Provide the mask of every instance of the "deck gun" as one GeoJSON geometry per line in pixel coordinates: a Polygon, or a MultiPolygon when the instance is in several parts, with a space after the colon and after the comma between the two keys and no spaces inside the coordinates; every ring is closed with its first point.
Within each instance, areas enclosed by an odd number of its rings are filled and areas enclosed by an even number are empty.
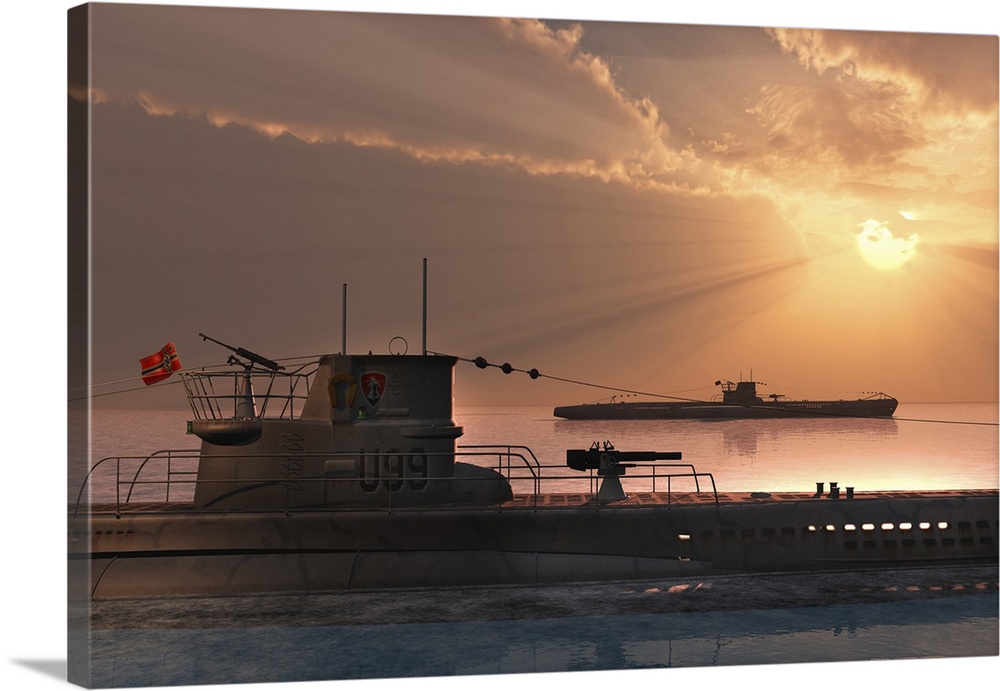
{"type": "Polygon", "coordinates": [[[636,467],[639,462],[662,460],[682,460],[682,452],[662,452],[636,451],[628,452],[616,450],[610,442],[606,441],[601,446],[595,441],[590,449],[567,450],[567,466],[575,470],[583,471],[597,469],[597,475],[604,478],[598,493],[598,499],[602,501],[617,501],[627,498],[620,481],[620,477],[624,476],[627,468],[636,467]]]}
{"type": "MultiPolygon", "coordinates": [[[[259,365],[272,371],[284,370],[284,367],[273,361],[253,352],[240,347],[234,347],[210,337],[202,333],[198,333],[204,340],[208,340],[230,350],[251,363],[259,365]]],[[[241,365],[250,370],[250,366],[231,355],[227,363],[241,365]]]]}

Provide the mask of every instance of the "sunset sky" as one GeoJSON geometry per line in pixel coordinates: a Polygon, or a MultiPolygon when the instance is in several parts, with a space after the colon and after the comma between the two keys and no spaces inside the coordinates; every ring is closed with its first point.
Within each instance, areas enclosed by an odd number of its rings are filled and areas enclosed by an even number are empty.
{"type": "MultiPolygon", "coordinates": [[[[754,375],[776,392],[808,398],[851,397],[879,389],[906,401],[996,401],[998,372],[998,43],[988,36],[555,20],[98,4],[93,12],[91,89],[71,88],[76,103],[89,99],[93,115],[93,376],[96,383],[138,377],[138,359],[173,341],[186,368],[223,362],[227,353],[197,337],[199,331],[274,358],[340,351],[341,284],[349,284],[348,350],[384,352],[397,334],[419,351],[421,260],[429,261],[428,349],[610,386],[693,397],[710,397],[715,379],[754,375]]],[[[458,365],[458,404],[557,404],[597,400],[606,392],[458,365]]],[[[185,404],[178,386],[115,397],[108,405],[185,404]]]]}

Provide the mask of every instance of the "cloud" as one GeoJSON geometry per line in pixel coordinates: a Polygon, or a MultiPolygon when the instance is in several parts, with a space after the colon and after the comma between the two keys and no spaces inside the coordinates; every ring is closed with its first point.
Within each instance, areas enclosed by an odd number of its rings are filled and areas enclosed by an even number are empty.
{"type": "Polygon", "coordinates": [[[926,144],[926,136],[911,116],[895,107],[891,98],[881,94],[854,94],[843,90],[818,86],[769,85],[762,90],[762,98],[751,111],[769,134],[764,162],[773,161],[772,167],[789,166],[789,160],[814,166],[818,163],[845,165],[849,167],[883,166],[894,162],[904,154],[926,144]]]}
{"type": "Polygon", "coordinates": [[[888,205],[890,198],[923,199],[972,200],[981,196],[996,199],[997,37],[786,29],[768,29],[774,43],[802,69],[796,74],[776,70],[762,82],[757,100],[748,107],[763,138],[746,129],[727,140],[719,139],[702,152],[734,172],[733,179],[743,186],[771,192],[791,191],[794,200],[810,189],[825,196],[829,190],[880,190],[879,197],[888,205]]]}
{"type": "Polygon", "coordinates": [[[564,174],[657,185],[684,160],[663,142],[667,129],[655,105],[647,99],[633,99],[615,86],[608,63],[580,49],[581,27],[553,30],[536,20],[456,17],[432,17],[324,12],[281,12],[277,23],[275,11],[227,11],[208,8],[99,6],[94,7],[94,100],[140,103],[149,114],[203,118],[219,126],[238,124],[270,137],[292,135],[307,143],[340,143],[392,149],[422,161],[512,166],[536,175],[564,174]]]}
{"type": "Polygon", "coordinates": [[[350,348],[380,351],[396,334],[418,343],[420,307],[418,296],[420,258],[430,258],[432,348],[547,367],[591,360],[589,350],[629,341],[629,350],[663,351],[663,333],[684,330],[672,347],[686,351],[694,332],[709,334],[710,324],[731,323],[733,299],[746,299],[742,319],[783,298],[802,278],[793,271],[770,271],[801,260],[793,233],[765,199],[736,201],[661,194],[591,178],[561,176],[530,178],[493,166],[428,166],[387,151],[344,144],[310,146],[285,135],[271,140],[246,129],[175,117],[153,117],[137,105],[93,108],[93,235],[95,367],[103,381],[128,376],[143,343],[174,339],[192,364],[217,362],[215,350],[189,337],[203,330],[274,357],[325,351],[329,318],[337,319],[341,283],[351,284],[350,348]],[[168,285],[171,299],[149,320],[147,307],[168,285]],[[636,331],[657,333],[657,339],[635,338],[636,331]],[[597,316],[615,323],[602,327],[597,316]]]}
{"type": "Polygon", "coordinates": [[[803,66],[820,74],[832,71],[841,79],[861,83],[873,90],[890,90],[911,100],[923,110],[943,114],[956,113],[964,115],[970,110],[985,114],[996,113],[998,89],[997,37],[944,34],[914,34],[883,32],[831,31],[796,29],[774,29],[770,33],[785,52],[796,55],[803,66]]]}
{"type": "MultiPolygon", "coordinates": [[[[859,78],[857,68],[809,67],[757,28],[720,31],[643,29],[646,50],[634,53],[628,26],[562,22],[97,4],[94,11],[92,117],[95,370],[113,375],[153,344],[206,329],[274,356],[323,350],[342,282],[351,283],[351,349],[380,351],[394,336],[419,334],[418,266],[430,257],[433,347],[561,372],[594,371],[612,381],[649,376],[664,360],[691,372],[726,361],[728,343],[745,343],[751,357],[794,363],[835,343],[874,343],[888,352],[897,341],[932,343],[946,354],[945,330],[924,328],[940,319],[914,319],[908,332],[878,329],[887,316],[907,320],[906,305],[941,304],[929,317],[953,314],[971,293],[957,289],[942,300],[938,288],[946,259],[963,279],[977,269],[993,282],[974,279],[995,306],[995,273],[988,254],[934,254],[938,244],[996,247],[996,113],[922,108],[912,82],[859,78]],[[922,220],[893,223],[920,235],[919,256],[896,275],[866,270],[849,231],[867,218],[886,218],[905,208],[922,220]],[[928,299],[908,301],[912,292],[870,289],[891,279],[926,288],[928,299]],[[164,286],[172,286],[168,311],[149,321],[148,304],[164,286]],[[662,194],[672,188],[709,188],[730,194],[662,194]]],[[[953,321],[952,333],[995,326],[995,310],[978,309],[953,321]]],[[[995,339],[961,361],[995,362],[995,339]]],[[[193,342],[191,362],[218,356],[193,342]]],[[[881,246],[879,233],[868,234],[867,245],[881,246]]]]}
{"type": "MultiPolygon", "coordinates": [[[[934,82],[890,55],[916,54],[924,41],[945,65],[976,52],[933,36],[916,35],[913,46],[898,34],[731,29],[706,32],[649,25],[643,30],[647,47],[666,45],[668,54],[653,61],[617,51],[617,46],[630,46],[628,26],[519,19],[121,5],[96,5],[94,13],[92,101],[109,105],[138,104],[150,115],[245,129],[267,138],[292,137],[313,147],[345,145],[390,153],[427,166],[487,167],[542,177],[582,178],[626,184],[633,188],[704,197],[767,195],[789,208],[819,208],[806,194],[842,198],[853,190],[878,190],[883,201],[898,197],[907,205],[937,198],[995,199],[996,114],[922,109],[915,85],[934,82]],[[710,89],[684,90],[694,84],[711,85],[710,89]]],[[[961,74],[995,71],[995,57],[979,55],[961,74]]],[[[953,87],[953,92],[975,98],[975,89],[953,87]]],[[[960,103],[957,95],[939,101],[960,103]]]]}

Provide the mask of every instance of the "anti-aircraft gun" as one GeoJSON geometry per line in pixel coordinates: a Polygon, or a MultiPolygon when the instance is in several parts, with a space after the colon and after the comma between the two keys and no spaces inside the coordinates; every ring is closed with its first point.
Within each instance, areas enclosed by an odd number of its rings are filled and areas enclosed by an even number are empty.
{"type": "Polygon", "coordinates": [[[228,364],[242,366],[248,370],[252,369],[253,365],[258,365],[272,371],[284,370],[284,367],[273,361],[258,354],[240,347],[234,347],[199,332],[199,334],[203,339],[217,344],[229,350],[248,361],[244,362],[232,355],[227,359],[228,364]]]}
{"type": "Polygon", "coordinates": [[[186,374],[184,380],[190,404],[197,419],[188,425],[191,431],[207,441],[218,444],[233,444],[251,441],[260,435],[260,418],[271,396],[271,387],[275,374],[285,368],[274,361],[244,348],[232,346],[199,332],[203,340],[210,341],[234,353],[227,358],[227,365],[242,367],[244,372],[215,372],[193,371],[186,374]],[[255,396],[252,378],[253,373],[264,376],[268,379],[267,391],[262,395],[263,406],[259,408],[255,396]],[[230,393],[218,389],[216,382],[228,381],[233,385],[230,393]]]}

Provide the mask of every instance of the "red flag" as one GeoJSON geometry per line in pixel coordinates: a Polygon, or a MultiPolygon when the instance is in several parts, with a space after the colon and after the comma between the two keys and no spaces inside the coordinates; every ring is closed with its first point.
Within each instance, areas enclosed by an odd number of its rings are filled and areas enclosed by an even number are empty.
{"type": "Polygon", "coordinates": [[[150,385],[166,379],[175,371],[181,369],[181,365],[174,344],[170,341],[158,353],[140,359],[143,380],[146,385],[150,385]]]}

